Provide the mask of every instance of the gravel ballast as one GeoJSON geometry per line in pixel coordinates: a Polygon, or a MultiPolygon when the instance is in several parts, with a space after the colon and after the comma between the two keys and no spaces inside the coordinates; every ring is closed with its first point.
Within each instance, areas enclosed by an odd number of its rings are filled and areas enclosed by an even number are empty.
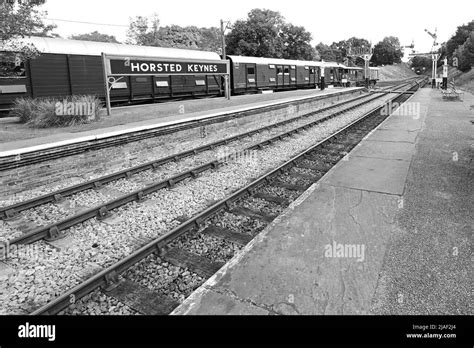
{"type": "MultiPolygon", "coordinates": [[[[123,258],[150,240],[161,236],[179,224],[178,218],[195,215],[216,201],[223,198],[302,151],[311,145],[323,139],[375,106],[370,103],[356,111],[352,111],[272,145],[265,147],[256,153],[243,156],[216,169],[201,174],[195,179],[188,179],[179,183],[173,189],[164,189],[149,195],[144,203],[131,203],[114,210],[112,220],[102,222],[92,219],[71,228],[68,233],[73,240],[69,247],[53,253],[54,257],[40,250],[34,257],[23,257],[6,262],[16,270],[0,285],[1,305],[2,314],[20,314],[27,313],[33,308],[44,304],[89,275],[123,258]],[[35,270],[35,277],[20,275],[19,270],[35,270]],[[44,279],[44,286],[38,287],[35,278],[44,279]],[[36,289],[32,294],[30,289],[36,289]]],[[[244,232],[254,235],[264,228],[266,224],[225,212],[213,218],[213,224],[239,232],[244,232]]],[[[184,278],[182,289],[172,290],[170,295],[180,301],[195,285],[193,275],[185,275],[191,278],[184,278]]],[[[170,266],[172,277],[180,277],[180,271],[170,266]]],[[[43,242],[45,249],[51,247],[43,242]]],[[[155,286],[149,282],[146,286],[155,286]]]]}

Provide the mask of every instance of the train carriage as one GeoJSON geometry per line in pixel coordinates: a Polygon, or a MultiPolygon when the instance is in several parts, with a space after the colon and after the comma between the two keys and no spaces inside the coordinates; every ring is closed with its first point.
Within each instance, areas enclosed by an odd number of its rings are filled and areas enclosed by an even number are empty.
{"type": "MultiPolygon", "coordinates": [[[[9,109],[14,99],[21,97],[62,97],[75,94],[92,94],[105,99],[105,91],[101,53],[125,57],[134,56],[162,59],[182,59],[192,61],[214,61],[222,59],[217,53],[203,51],[117,44],[54,38],[31,37],[24,40],[28,44],[32,44],[41,52],[39,56],[26,62],[19,62],[15,68],[18,76],[14,78],[0,78],[0,111],[9,109]]],[[[232,94],[251,93],[266,90],[285,90],[321,87],[321,69],[325,71],[325,84],[329,86],[357,86],[365,84],[363,69],[358,67],[348,67],[338,62],[317,62],[229,55],[232,94]]],[[[166,100],[187,97],[203,97],[220,96],[224,94],[223,78],[215,75],[155,75],[153,76],[122,76],[112,87],[110,95],[112,103],[123,104],[166,100]]],[[[375,84],[378,79],[378,68],[370,68],[370,83],[375,84]]]]}
{"type": "Polygon", "coordinates": [[[241,93],[254,92],[261,90],[283,90],[309,88],[315,88],[319,80],[319,70],[316,62],[255,57],[239,56],[230,55],[226,57],[231,60],[231,88],[233,93],[237,94],[241,93]]]}
{"type": "MultiPolygon", "coordinates": [[[[51,96],[60,97],[75,94],[94,94],[103,99],[105,94],[101,55],[102,52],[122,56],[136,56],[172,59],[188,59],[192,61],[220,60],[220,56],[216,53],[212,52],[119,44],[37,37],[31,37],[23,41],[33,44],[42,54],[22,64],[20,76],[13,78],[0,78],[0,110],[8,109],[15,98],[29,96],[34,98],[51,96]]],[[[222,95],[223,87],[220,78],[211,75],[199,76],[172,75],[174,76],[129,76],[123,77],[111,88],[111,100],[115,103],[119,102],[126,103],[191,96],[209,96],[222,95]]]]}

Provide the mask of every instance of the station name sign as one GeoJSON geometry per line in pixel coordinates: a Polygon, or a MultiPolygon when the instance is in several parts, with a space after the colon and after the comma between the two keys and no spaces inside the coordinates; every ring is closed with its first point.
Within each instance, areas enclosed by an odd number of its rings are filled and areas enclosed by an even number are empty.
{"type": "Polygon", "coordinates": [[[173,75],[196,75],[200,74],[205,75],[212,75],[227,74],[227,62],[212,61],[214,62],[196,61],[176,62],[170,61],[146,60],[110,59],[110,75],[156,75],[160,74],[173,75]]]}

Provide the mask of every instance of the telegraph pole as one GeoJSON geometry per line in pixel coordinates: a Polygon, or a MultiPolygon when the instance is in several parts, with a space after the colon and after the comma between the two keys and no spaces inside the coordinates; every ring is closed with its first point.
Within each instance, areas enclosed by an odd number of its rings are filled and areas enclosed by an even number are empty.
{"type": "Polygon", "coordinates": [[[222,49],[222,59],[225,60],[226,60],[226,50],[225,37],[225,33],[224,22],[221,18],[220,22],[221,30],[222,49]]]}
{"type": "MultiPolygon", "coordinates": [[[[226,50],[225,35],[225,30],[229,28],[228,24],[230,22],[226,22],[224,26],[224,22],[221,18],[220,22],[221,36],[222,43],[221,41],[222,47],[222,58],[223,60],[227,60],[226,50]]],[[[230,99],[230,81],[229,74],[226,74],[224,78],[225,80],[225,87],[224,85],[225,91],[225,95],[226,99],[230,99]]]]}

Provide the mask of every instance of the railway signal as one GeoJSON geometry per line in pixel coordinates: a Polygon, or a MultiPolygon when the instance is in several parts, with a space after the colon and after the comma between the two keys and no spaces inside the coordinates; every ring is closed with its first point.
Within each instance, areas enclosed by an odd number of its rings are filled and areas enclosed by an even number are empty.
{"type": "Polygon", "coordinates": [[[356,57],[360,58],[364,60],[364,75],[366,88],[369,88],[370,84],[370,73],[369,64],[371,59],[373,55],[373,48],[372,46],[366,47],[363,45],[360,47],[355,48],[349,47],[348,56],[350,56],[356,58],[356,57]]]}

